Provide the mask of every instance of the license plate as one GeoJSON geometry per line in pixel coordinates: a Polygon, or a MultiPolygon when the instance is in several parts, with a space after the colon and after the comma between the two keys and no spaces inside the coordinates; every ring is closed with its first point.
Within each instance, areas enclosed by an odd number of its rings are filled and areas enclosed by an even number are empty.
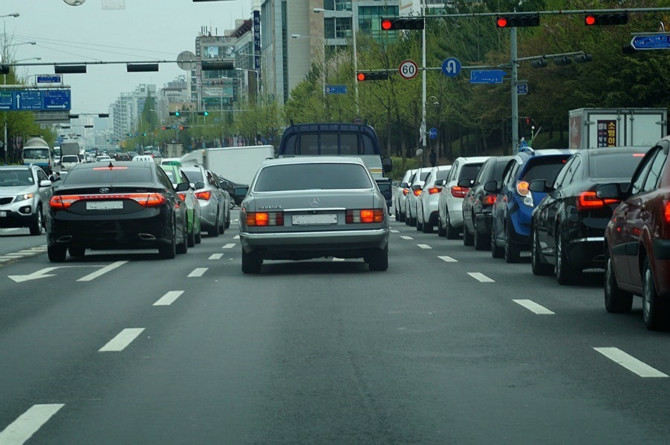
{"type": "Polygon", "coordinates": [[[0,217],[7,217],[7,211],[0,211],[0,217]]]}
{"type": "Polygon", "coordinates": [[[104,210],[123,209],[123,201],[90,201],[86,203],[86,210],[104,210]]]}
{"type": "Polygon", "coordinates": [[[324,225],[337,224],[337,214],[315,214],[313,215],[293,215],[292,220],[292,225],[324,225]]]}

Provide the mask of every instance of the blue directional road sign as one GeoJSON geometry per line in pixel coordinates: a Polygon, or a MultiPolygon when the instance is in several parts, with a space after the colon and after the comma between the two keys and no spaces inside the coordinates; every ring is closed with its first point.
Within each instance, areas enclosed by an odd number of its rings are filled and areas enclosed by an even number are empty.
{"type": "Polygon", "coordinates": [[[0,93],[0,110],[12,110],[13,108],[13,95],[11,91],[3,91],[1,92],[0,93]]]}
{"type": "Polygon", "coordinates": [[[442,71],[446,76],[450,77],[454,77],[460,73],[461,69],[461,64],[459,60],[455,58],[448,58],[443,61],[442,66],[442,71]]]}
{"type": "Polygon", "coordinates": [[[71,109],[71,91],[68,89],[27,89],[25,90],[8,90],[0,92],[0,110],[9,111],[66,111],[71,109]]]}
{"type": "Polygon", "coordinates": [[[656,34],[654,35],[636,36],[632,38],[631,42],[631,46],[636,50],[647,50],[670,49],[670,35],[666,34],[656,34]]]}
{"type": "Polygon", "coordinates": [[[528,83],[525,81],[519,81],[517,84],[517,94],[520,95],[527,95],[528,93],[528,83]]]}
{"type": "Polygon", "coordinates": [[[438,130],[435,128],[430,128],[429,133],[429,138],[432,140],[436,139],[438,134],[438,130]]]}
{"type": "Polygon", "coordinates": [[[347,92],[347,86],[345,85],[326,85],[325,88],[325,93],[328,94],[346,94],[347,92]]]}
{"type": "Polygon", "coordinates": [[[489,84],[497,84],[503,82],[503,78],[506,73],[501,70],[472,70],[470,73],[470,83],[489,84]]]}
{"type": "Polygon", "coordinates": [[[51,83],[49,84],[58,83],[62,83],[62,75],[58,74],[54,74],[56,75],[37,75],[36,78],[36,83],[40,84],[41,83],[51,83]]]}
{"type": "Polygon", "coordinates": [[[61,89],[59,90],[47,90],[43,91],[43,108],[48,111],[55,110],[71,110],[71,101],[70,90],[61,89]]]}
{"type": "Polygon", "coordinates": [[[14,92],[14,109],[21,111],[27,111],[42,110],[42,92],[38,90],[26,90],[24,91],[20,91],[14,92]]]}

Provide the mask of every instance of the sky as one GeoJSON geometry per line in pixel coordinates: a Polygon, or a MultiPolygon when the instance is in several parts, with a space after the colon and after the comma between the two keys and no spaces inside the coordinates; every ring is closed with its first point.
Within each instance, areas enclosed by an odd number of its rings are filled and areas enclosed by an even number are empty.
{"type": "MultiPolygon", "coordinates": [[[[233,0],[194,2],[190,0],[85,0],[80,6],[70,6],[63,0],[0,0],[0,16],[15,13],[21,16],[0,18],[0,32],[5,32],[9,41],[9,51],[15,61],[26,63],[48,63],[42,66],[17,67],[17,74],[33,85],[37,74],[54,74],[54,63],[112,61],[142,61],[175,60],[182,51],[194,52],[195,39],[203,26],[221,35],[226,30],[233,29],[236,19],[251,19],[252,8],[260,2],[256,0],[233,0]],[[33,46],[22,42],[37,42],[33,46]],[[42,60],[23,60],[38,57],[42,60]]],[[[143,73],[127,73],[125,64],[89,65],[85,74],[64,74],[64,84],[71,86],[72,113],[105,113],[122,92],[132,92],[139,84],[155,84],[158,89],[181,74],[188,74],[173,63],[160,63],[159,72],[143,73]]]]}

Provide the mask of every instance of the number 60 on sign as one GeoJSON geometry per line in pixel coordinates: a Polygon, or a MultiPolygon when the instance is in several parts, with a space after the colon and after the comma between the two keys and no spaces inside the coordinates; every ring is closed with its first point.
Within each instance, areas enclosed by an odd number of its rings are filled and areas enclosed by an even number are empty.
{"type": "Polygon", "coordinates": [[[399,68],[399,72],[401,76],[405,79],[412,79],[417,75],[418,71],[417,64],[411,60],[405,60],[400,64],[399,68]]]}

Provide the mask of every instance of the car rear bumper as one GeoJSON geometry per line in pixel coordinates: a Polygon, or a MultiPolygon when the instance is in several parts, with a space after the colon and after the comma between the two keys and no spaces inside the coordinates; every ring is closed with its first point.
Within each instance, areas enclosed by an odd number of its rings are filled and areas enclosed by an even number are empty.
{"type": "Polygon", "coordinates": [[[571,264],[580,269],[593,268],[605,268],[606,260],[604,253],[604,237],[586,237],[568,241],[567,254],[571,264]]]}
{"type": "Polygon", "coordinates": [[[388,245],[389,231],[388,227],[379,229],[335,231],[254,233],[246,232],[240,232],[240,240],[243,248],[246,252],[261,251],[275,258],[291,258],[299,252],[309,252],[315,256],[361,257],[373,249],[383,249],[388,245]]]}

